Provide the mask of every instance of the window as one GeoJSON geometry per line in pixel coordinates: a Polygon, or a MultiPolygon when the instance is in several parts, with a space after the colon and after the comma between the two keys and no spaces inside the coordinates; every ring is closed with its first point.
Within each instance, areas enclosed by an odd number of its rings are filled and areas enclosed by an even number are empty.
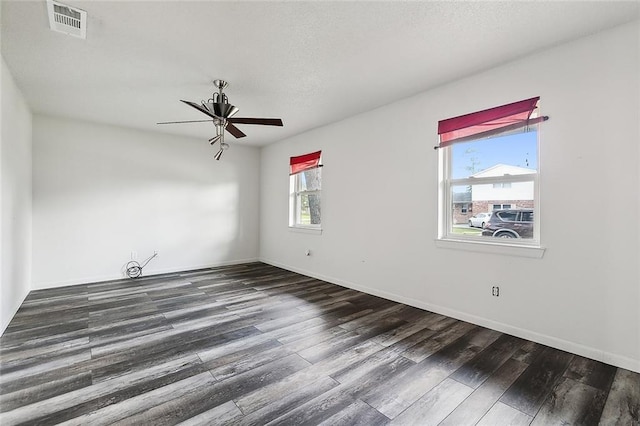
{"type": "Polygon", "coordinates": [[[494,183],[493,186],[494,189],[507,188],[511,188],[511,183],[509,182],[503,182],[499,183],[494,183]]]}
{"type": "Polygon", "coordinates": [[[511,209],[511,204],[493,204],[492,209],[493,210],[507,209],[511,209]]]}
{"type": "Polygon", "coordinates": [[[534,214],[533,211],[522,211],[520,220],[524,222],[533,222],[533,218],[534,214]]]}
{"type": "Polygon", "coordinates": [[[440,226],[439,239],[482,242],[518,244],[538,246],[540,233],[538,224],[534,219],[538,216],[538,124],[548,118],[537,115],[538,97],[445,120],[439,121],[440,149],[440,226]],[[459,214],[468,212],[459,207],[459,200],[469,201],[468,210],[478,213],[493,213],[485,223],[484,228],[471,227],[469,219],[459,214]]]}
{"type": "Polygon", "coordinates": [[[513,210],[507,210],[509,211],[500,212],[496,214],[502,222],[515,222],[519,213],[517,211],[513,210]]]}
{"type": "Polygon", "coordinates": [[[296,157],[291,157],[290,162],[290,191],[289,226],[301,228],[320,229],[321,223],[321,168],[320,161],[321,151],[316,152],[296,157]]]}

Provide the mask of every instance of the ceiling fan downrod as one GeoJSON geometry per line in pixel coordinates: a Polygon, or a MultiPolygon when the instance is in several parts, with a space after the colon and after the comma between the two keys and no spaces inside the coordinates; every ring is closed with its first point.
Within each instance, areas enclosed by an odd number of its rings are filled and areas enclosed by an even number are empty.
{"type": "Polygon", "coordinates": [[[210,144],[213,145],[219,140],[223,143],[224,143],[224,132],[226,125],[226,120],[215,120],[214,124],[216,129],[216,134],[213,138],[209,139],[210,144]]]}

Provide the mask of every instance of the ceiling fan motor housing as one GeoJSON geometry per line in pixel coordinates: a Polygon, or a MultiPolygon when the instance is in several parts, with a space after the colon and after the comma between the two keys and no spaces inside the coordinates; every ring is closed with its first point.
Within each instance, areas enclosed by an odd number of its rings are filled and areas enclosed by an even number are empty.
{"type": "Polygon", "coordinates": [[[221,118],[228,118],[232,116],[237,113],[239,109],[233,105],[227,103],[213,102],[208,102],[203,104],[206,109],[214,115],[221,118]]]}

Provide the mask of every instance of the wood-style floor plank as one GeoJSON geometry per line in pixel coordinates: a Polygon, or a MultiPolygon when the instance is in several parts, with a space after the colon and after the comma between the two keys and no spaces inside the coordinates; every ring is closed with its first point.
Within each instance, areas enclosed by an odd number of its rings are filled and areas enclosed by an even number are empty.
{"type": "Polygon", "coordinates": [[[382,425],[391,424],[442,425],[565,424],[640,425],[640,375],[505,334],[256,262],[231,266],[35,291],[29,294],[0,339],[0,425],[24,424],[115,425],[147,424],[160,425],[382,425]]]}
{"type": "Polygon", "coordinates": [[[376,426],[388,424],[388,419],[370,406],[360,400],[356,399],[354,402],[332,416],[319,423],[320,426],[376,426]]]}
{"type": "Polygon", "coordinates": [[[593,425],[597,423],[601,416],[605,402],[605,392],[585,384],[577,382],[571,379],[564,378],[554,389],[548,397],[534,419],[531,425],[540,426],[552,424],[562,424],[593,425]]]}
{"type": "Polygon", "coordinates": [[[524,342],[522,339],[507,335],[502,335],[494,342],[470,361],[465,364],[452,374],[452,378],[475,389],[491,376],[495,371],[515,353],[524,342]]]}
{"type": "Polygon", "coordinates": [[[437,426],[444,419],[473,392],[473,388],[449,378],[445,379],[410,406],[403,412],[392,420],[391,425],[437,426]]]}
{"type": "Polygon", "coordinates": [[[609,391],[617,369],[615,367],[593,360],[581,357],[574,357],[563,376],[569,378],[604,391],[609,391]]]}
{"type": "Polygon", "coordinates": [[[623,369],[617,369],[612,386],[607,398],[606,403],[600,421],[600,425],[640,425],[640,374],[623,369]]]}
{"type": "Polygon", "coordinates": [[[467,333],[427,358],[387,381],[364,397],[364,401],[368,403],[391,419],[395,418],[399,414],[446,378],[463,364],[471,359],[486,345],[490,344],[495,338],[496,333],[490,330],[478,328],[474,326],[467,333]]]}
{"type": "Polygon", "coordinates": [[[530,416],[512,407],[498,401],[477,424],[479,426],[495,426],[499,425],[520,426],[529,426],[533,418],[530,416]]]}
{"type": "Polygon", "coordinates": [[[285,415],[298,407],[319,396],[324,394],[339,384],[329,376],[325,376],[307,383],[302,383],[290,392],[282,394],[275,398],[267,404],[245,405],[243,411],[246,415],[240,420],[239,424],[246,426],[259,426],[270,422],[285,415]]]}
{"type": "Polygon", "coordinates": [[[535,416],[544,401],[553,390],[562,376],[573,356],[569,353],[552,348],[545,348],[540,354],[511,386],[503,396],[500,401],[530,416],[535,416]]]}
{"type": "Polygon", "coordinates": [[[199,414],[179,423],[182,426],[208,426],[216,424],[229,425],[239,424],[244,417],[242,413],[238,408],[233,401],[227,401],[227,402],[217,406],[209,410],[199,414]]]}
{"type": "Polygon", "coordinates": [[[526,369],[527,365],[513,358],[508,360],[501,366],[481,385],[467,398],[455,408],[456,409],[439,424],[442,426],[457,426],[474,425],[485,415],[517,378],[526,369]]]}

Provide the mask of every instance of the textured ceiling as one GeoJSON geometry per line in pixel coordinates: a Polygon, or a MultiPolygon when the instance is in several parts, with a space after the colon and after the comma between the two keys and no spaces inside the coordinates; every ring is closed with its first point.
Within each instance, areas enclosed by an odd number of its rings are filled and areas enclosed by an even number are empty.
{"type": "Polygon", "coordinates": [[[399,2],[335,2],[93,1],[61,0],[66,4],[83,9],[88,13],[87,38],[83,40],[50,31],[45,1],[2,1],[2,54],[33,112],[208,139],[215,133],[212,124],[200,123],[158,126],[158,121],[203,119],[207,117],[179,102],[179,98],[197,102],[212,96],[212,80],[220,77],[231,82],[226,91],[231,103],[240,108],[239,117],[278,117],[284,120],[284,128],[246,125],[238,125],[247,135],[240,143],[257,147],[360,113],[554,45],[639,18],[640,2],[399,2]]]}

